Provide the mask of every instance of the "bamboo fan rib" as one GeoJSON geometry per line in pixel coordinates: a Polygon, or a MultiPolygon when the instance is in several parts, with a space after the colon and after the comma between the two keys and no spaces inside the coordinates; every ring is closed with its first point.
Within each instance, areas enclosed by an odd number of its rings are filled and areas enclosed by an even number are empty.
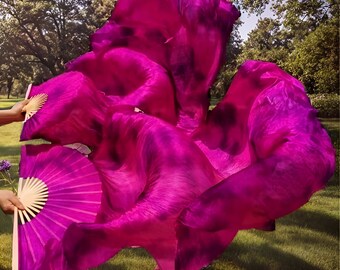
{"type": "Polygon", "coordinates": [[[48,96],[47,94],[43,93],[41,94],[39,94],[30,98],[29,102],[24,108],[24,109],[26,112],[25,118],[24,122],[25,122],[29,119],[35,114],[36,114],[38,110],[40,110],[47,100],[48,96]]]}
{"type": "Polygon", "coordinates": [[[27,145],[22,147],[20,166],[20,176],[18,190],[18,196],[25,207],[25,211],[15,211],[13,238],[13,253],[12,270],[29,270],[34,269],[45,270],[42,264],[48,256],[54,256],[66,230],[71,224],[83,222],[90,223],[95,221],[101,202],[101,182],[98,174],[93,164],[82,154],[76,150],[61,146],[47,145],[27,145]],[[57,246],[51,247],[51,242],[57,246]],[[35,265],[41,265],[37,269],[35,265]]]}
{"type": "Polygon", "coordinates": [[[22,190],[18,190],[18,196],[25,207],[25,210],[21,211],[19,210],[18,212],[20,219],[21,224],[25,224],[26,222],[30,222],[32,218],[36,217],[36,216],[43,208],[48,198],[48,188],[46,184],[42,181],[40,179],[31,177],[23,180],[22,190]]]}
{"type": "MultiPolygon", "coordinates": [[[[20,178],[18,188],[18,196],[25,208],[25,210],[19,210],[16,208],[14,213],[13,228],[13,243],[12,266],[12,270],[17,270],[19,267],[18,262],[19,258],[18,243],[18,228],[19,220],[21,225],[31,221],[32,219],[36,217],[38,213],[42,210],[48,198],[48,189],[46,184],[42,181],[40,179],[31,177],[26,179],[20,178]]],[[[37,231],[35,235],[39,235],[37,231]]]]}
{"type": "Polygon", "coordinates": [[[29,85],[26,91],[25,98],[25,99],[29,99],[28,98],[32,89],[32,84],[29,84],[29,85]]]}

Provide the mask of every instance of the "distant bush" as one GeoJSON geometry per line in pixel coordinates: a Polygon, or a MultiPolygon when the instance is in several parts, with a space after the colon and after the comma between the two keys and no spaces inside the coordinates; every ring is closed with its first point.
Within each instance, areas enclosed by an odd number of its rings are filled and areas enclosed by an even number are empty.
{"type": "Polygon", "coordinates": [[[318,110],[318,117],[325,118],[339,118],[340,100],[340,96],[337,94],[311,94],[309,96],[311,100],[312,105],[318,110]]]}

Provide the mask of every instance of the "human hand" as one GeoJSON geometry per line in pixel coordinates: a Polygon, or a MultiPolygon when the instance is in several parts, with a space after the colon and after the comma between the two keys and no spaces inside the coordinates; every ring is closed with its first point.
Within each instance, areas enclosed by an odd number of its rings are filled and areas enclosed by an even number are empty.
{"type": "Polygon", "coordinates": [[[29,100],[24,100],[15,104],[11,109],[10,108],[11,115],[12,113],[15,120],[13,121],[23,121],[25,119],[25,115],[23,114],[26,110],[25,111],[25,107],[29,102],[29,100]]]}
{"type": "Polygon", "coordinates": [[[24,206],[23,205],[18,198],[12,191],[6,190],[0,190],[0,209],[6,214],[13,214],[15,207],[16,207],[21,210],[24,210],[24,206]]]}

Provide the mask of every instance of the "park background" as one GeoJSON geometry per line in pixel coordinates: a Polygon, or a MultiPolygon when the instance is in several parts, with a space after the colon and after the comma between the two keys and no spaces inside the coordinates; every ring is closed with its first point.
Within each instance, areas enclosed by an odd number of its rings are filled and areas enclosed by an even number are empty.
{"type": "MultiPolygon", "coordinates": [[[[221,69],[216,81],[210,90],[212,107],[224,96],[238,67],[248,58],[273,62],[303,82],[313,105],[317,109],[320,120],[330,135],[339,157],[339,14],[339,1],[325,0],[280,0],[276,1],[264,0],[240,0],[235,2],[242,14],[233,31],[226,53],[227,60],[221,69]]],[[[18,101],[23,99],[28,83],[39,84],[63,72],[67,62],[89,50],[89,35],[105,23],[116,1],[112,0],[37,0],[33,1],[13,0],[0,0],[0,109],[9,108],[18,101]]],[[[337,171],[325,189],[315,194],[307,205],[297,211],[278,220],[275,232],[265,232],[254,230],[241,231],[219,260],[215,261],[208,269],[323,269],[328,270],[339,269],[339,159],[337,159],[337,171]]],[[[19,139],[22,123],[15,123],[0,127],[0,160],[7,159],[13,164],[12,173],[16,178],[20,156],[20,145],[19,139]]],[[[156,262],[142,249],[127,249],[98,269],[154,269],[156,262]]],[[[0,212],[0,269],[11,269],[11,242],[12,220],[0,212]]]]}

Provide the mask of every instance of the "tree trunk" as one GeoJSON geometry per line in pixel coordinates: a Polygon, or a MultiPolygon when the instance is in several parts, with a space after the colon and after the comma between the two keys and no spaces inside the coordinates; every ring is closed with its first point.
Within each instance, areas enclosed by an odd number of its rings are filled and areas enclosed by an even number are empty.
{"type": "Polygon", "coordinates": [[[11,91],[12,91],[12,87],[14,82],[13,78],[8,78],[7,81],[7,99],[11,98],[10,97],[11,91]]]}

